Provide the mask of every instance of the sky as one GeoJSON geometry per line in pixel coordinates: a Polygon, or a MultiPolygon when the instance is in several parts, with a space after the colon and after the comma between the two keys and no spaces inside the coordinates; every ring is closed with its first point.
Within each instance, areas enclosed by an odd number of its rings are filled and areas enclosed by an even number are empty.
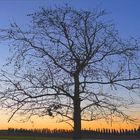
{"type": "MultiPolygon", "coordinates": [[[[30,19],[27,15],[27,14],[32,13],[40,7],[52,7],[55,5],[61,6],[62,5],[67,4],[78,9],[91,10],[91,11],[95,8],[104,9],[108,12],[107,19],[113,21],[114,24],[115,22],[116,27],[119,31],[121,37],[123,38],[127,38],[132,37],[139,38],[140,36],[140,7],[139,9],[140,4],[140,0],[0,0],[0,29],[8,27],[10,23],[15,22],[21,26],[25,26],[29,23],[30,19]]],[[[34,123],[30,122],[26,123],[17,123],[16,121],[12,120],[12,122],[8,123],[7,124],[8,117],[9,115],[4,112],[1,111],[0,116],[0,124],[0,129],[6,129],[9,127],[19,127],[30,128],[39,127],[37,128],[48,127],[52,128],[56,127],[56,120],[50,120],[50,118],[37,119],[33,119],[34,123]],[[46,123],[43,122],[47,119],[46,123]]],[[[0,42],[0,68],[5,63],[6,59],[9,54],[9,50],[7,46],[0,42]]],[[[93,125],[99,127],[103,125],[104,126],[101,122],[96,123],[94,122],[93,121],[93,125]]],[[[58,128],[63,128],[63,124],[57,124],[58,128]]],[[[113,126],[116,127],[121,127],[119,123],[119,126],[113,126]]],[[[135,126],[129,125],[130,128],[135,126]]],[[[88,127],[92,127],[91,123],[88,127]]]]}
{"type": "MultiPolygon", "coordinates": [[[[140,14],[139,16],[140,10],[139,6],[140,4],[140,0],[0,0],[0,29],[8,27],[10,23],[16,22],[16,23],[20,25],[25,26],[29,23],[30,19],[31,18],[27,16],[27,14],[32,13],[40,7],[46,6],[51,7],[55,5],[62,6],[60,5],[68,4],[78,9],[93,10],[94,8],[98,8],[105,9],[108,13],[107,18],[115,23],[116,27],[119,31],[120,35],[124,38],[134,37],[139,38],[140,24],[140,14]]],[[[6,57],[8,54],[8,48],[6,47],[0,47],[0,51],[2,52],[0,58],[0,65],[5,62],[6,57]]]]}

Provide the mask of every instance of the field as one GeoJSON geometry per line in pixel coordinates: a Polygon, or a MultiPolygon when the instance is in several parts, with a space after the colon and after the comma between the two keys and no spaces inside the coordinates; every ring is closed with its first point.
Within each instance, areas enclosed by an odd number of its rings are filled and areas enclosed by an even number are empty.
{"type": "Polygon", "coordinates": [[[0,140],[71,140],[73,139],[63,138],[54,138],[40,137],[27,137],[19,136],[21,137],[7,136],[0,136],[0,140]]]}
{"type": "MultiPolygon", "coordinates": [[[[0,136],[0,140],[73,140],[69,138],[57,138],[43,137],[30,137],[24,136],[26,137],[22,136],[0,136]]],[[[106,140],[108,139],[93,139],[96,140],[106,140]]],[[[94,140],[92,139],[80,139],[83,140],[94,140]]],[[[116,140],[128,140],[126,139],[115,139],[116,140]]],[[[130,140],[140,140],[138,139],[127,139],[130,140]]],[[[113,139],[109,139],[109,140],[113,140],[113,139]]]]}

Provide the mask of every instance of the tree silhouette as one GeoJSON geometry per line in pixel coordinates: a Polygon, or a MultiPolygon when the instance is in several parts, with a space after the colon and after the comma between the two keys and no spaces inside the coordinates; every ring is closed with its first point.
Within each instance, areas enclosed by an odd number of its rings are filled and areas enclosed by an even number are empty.
{"type": "MultiPolygon", "coordinates": [[[[7,130],[0,130],[0,136],[33,136],[54,137],[63,137],[68,138],[72,137],[73,130],[57,129],[52,130],[48,129],[22,129],[10,128],[7,130]]],[[[140,134],[138,133],[138,129],[135,128],[135,130],[133,129],[129,130],[125,129],[123,129],[120,131],[112,130],[112,131],[109,129],[105,129],[87,130],[81,130],[83,138],[104,139],[115,139],[113,138],[122,139],[139,139],[140,134]],[[103,131],[106,130],[106,132],[103,131]]]]}
{"type": "Polygon", "coordinates": [[[11,71],[2,71],[2,83],[4,86],[3,91],[1,91],[1,103],[4,108],[12,109],[12,114],[8,121],[10,121],[15,114],[26,115],[26,119],[30,119],[33,115],[44,116],[48,115],[53,117],[58,116],[58,117],[62,116],[62,120],[73,126],[74,132],[74,139],[80,139],[81,137],[80,130],[81,132],[81,121],[91,121],[99,119],[110,119],[110,116],[121,118],[124,120],[129,120],[129,116],[123,111],[126,106],[126,94],[125,101],[119,92],[130,90],[129,91],[138,89],[140,76],[139,77],[138,57],[137,57],[139,49],[136,40],[134,39],[127,41],[122,40],[115,29],[113,24],[106,22],[105,17],[106,14],[104,10],[96,10],[93,12],[81,10],[77,10],[68,6],[63,7],[47,8],[43,8],[36,12],[28,15],[32,19],[31,23],[27,29],[23,28],[23,29],[15,23],[8,29],[1,30],[1,38],[9,42],[13,55],[6,65],[10,66],[11,71]]]}

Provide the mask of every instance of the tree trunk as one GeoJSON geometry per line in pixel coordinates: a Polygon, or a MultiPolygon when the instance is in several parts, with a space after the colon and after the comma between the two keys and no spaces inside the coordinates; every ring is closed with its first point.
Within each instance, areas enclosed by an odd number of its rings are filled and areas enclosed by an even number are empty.
{"type": "Polygon", "coordinates": [[[77,74],[74,79],[75,79],[75,90],[73,103],[74,105],[74,117],[73,115],[74,119],[73,117],[74,121],[74,128],[73,139],[76,140],[74,139],[78,140],[76,139],[81,139],[81,111],[80,104],[79,89],[79,77],[77,74]]]}

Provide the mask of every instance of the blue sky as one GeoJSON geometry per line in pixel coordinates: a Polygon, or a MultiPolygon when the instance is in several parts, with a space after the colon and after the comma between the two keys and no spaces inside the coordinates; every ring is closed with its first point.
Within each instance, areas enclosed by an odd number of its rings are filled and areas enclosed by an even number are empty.
{"type": "Polygon", "coordinates": [[[10,22],[16,22],[23,25],[28,23],[29,19],[29,17],[25,16],[29,13],[31,13],[40,7],[45,6],[63,5],[63,4],[67,3],[70,5],[79,9],[93,10],[95,8],[102,8],[107,10],[109,14],[108,17],[113,20],[116,25],[118,30],[119,30],[121,35],[124,37],[134,36],[137,37],[139,36],[140,26],[140,0],[0,0],[0,28],[2,27],[6,27],[8,26],[10,22]]]}
{"type": "MultiPolygon", "coordinates": [[[[107,19],[112,20],[114,24],[115,22],[116,27],[119,31],[120,35],[124,38],[127,38],[132,36],[137,38],[140,37],[140,0],[0,0],[0,28],[7,28],[8,26],[11,22],[15,22],[20,25],[24,26],[28,24],[31,18],[26,16],[26,15],[33,12],[40,7],[44,6],[48,6],[48,7],[56,5],[60,6],[66,4],[66,3],[74,7],[79,9],[92,10],[95,8],[99,8],[104,9],[108,12],[107,19]]],[[[0,41],[0,65],[4,61],[8,54],[8,47],[4,46],[0,41]]]]}

